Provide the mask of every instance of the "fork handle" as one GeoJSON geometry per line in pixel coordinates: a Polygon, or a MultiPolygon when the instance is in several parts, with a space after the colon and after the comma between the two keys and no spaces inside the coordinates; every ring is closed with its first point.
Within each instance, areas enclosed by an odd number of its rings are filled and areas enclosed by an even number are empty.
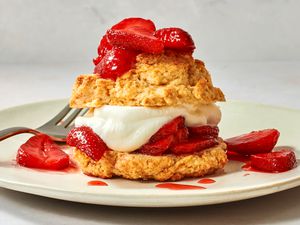
{"type": "Polygon", "coordinates": [[[23,133],[30,133],[35,135],[40,134],[40,132],[36,130],[25,127],[10,127],[12,128],[8,128],[0,131],[0,141],[1,141],[15,135],[23,133]]]}
{"type": "MultiPolygon", "coordinates": [[[[0,142],[12,136],[17,135],[23,133],[30,133],[35,135],[42,134],[44,134],[43,133],[37,130],[25,127],[12,127],[0,131],[0,142]]],[[[48,135],[53,141],[58,142],[66,142],[66,138],[56,137],[49,135],[48,135]]]]}

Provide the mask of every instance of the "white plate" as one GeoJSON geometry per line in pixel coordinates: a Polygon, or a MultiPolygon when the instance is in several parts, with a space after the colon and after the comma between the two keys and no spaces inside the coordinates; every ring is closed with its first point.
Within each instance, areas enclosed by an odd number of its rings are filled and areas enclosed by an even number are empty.
{"type": "MultiPolygon", "coordinates": [[[[72,173],[58,172],[48,172],[19,167],[13,162],[17,150],[21,143],[27,139],[30,135],[20,135],[0,142],[0,186],[9,189],[54,198],[78,202],[108,205],[148,207],[187,206],[213,204],[241,200],[273,193],[300,185],[300,166],[288,172],[276,174],[246,172],[241,169],[242,162],[229,162],[224,171],[211,177],[217,182],[211,184],[200,184],[208,189],[198,190],[171,190],[154,187],[159,182],[150,182],[132,181],[121,179],[114,179],[104,180],[109,186],[88,186],[87,182],[91,180],[102,180],[84,175],[79,172],[72,173]]],[[[266,128],[276,128],[282,131],[278,146],[293,146],[299,156],[300,147],[299,142],[300,111],[261,105],[252,103],[236,102],[228,102],[221,105],[223,116],[222,123],[220,124],[221,136],[225,138],[254,130],[266,128]]],[[[58,112],[65,104],[67,100],[56,100],[20,106],[0,111],[0,129],[18,125],[36,127],[46,121],[58,112]]],[[[190,179],[175,183],[181,184],[198,185],[198,179],[190,179]]]]}

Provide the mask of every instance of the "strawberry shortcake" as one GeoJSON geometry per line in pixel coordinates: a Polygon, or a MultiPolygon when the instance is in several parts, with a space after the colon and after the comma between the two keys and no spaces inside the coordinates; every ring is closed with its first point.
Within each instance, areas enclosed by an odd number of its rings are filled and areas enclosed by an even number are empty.
{"type": "Polygon", "coordinates": [[[226,145],[219,136],[218,125],[221,119],[221,111],[215,103],[219,101],[225,101],[224,95],[220,89],[213,86],[211,78],[202,61],[193,58],[193,53],[195,46],[191,36],[181,28],[169,28],[157,29],[152,21],[141,18],[127,18],[110,28],[102,38],[98,48],[98,56],[94,60],[95,68],[93,74],[86,74],[78,76],[75,82],[69,105],[74,108],[89,108],[88,114],[75,120],[75,126],[67,136],[67,144],[75,148],[74,158],[82,170],[86,174],[103,178],[110,178],[116,176],[129,179],[156,180],[160,181],[169,180],[180,180],[186,177],[200,177],[212,173],[224,167],[227,161],[226,152],[226,145]]]}

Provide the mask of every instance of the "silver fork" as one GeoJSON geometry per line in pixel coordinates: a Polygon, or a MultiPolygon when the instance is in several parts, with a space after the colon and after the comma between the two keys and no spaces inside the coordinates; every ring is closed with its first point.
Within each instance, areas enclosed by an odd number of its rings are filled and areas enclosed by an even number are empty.
{"type": "Polygon", "coordinates": [[[72,109],[68,106],[70,105],[66,105],[59,113],[50,120],[41,126],[35,129],[24,127],[13,127],[5,129],[0,131],[0,141],[1,141],[12,136],[23,133],[39,134],[43,133],[49,135],[52,139],[52,140],[60,142],[65,142],[65,139],[67,134],[72,128],[72,123],[77,116],[79,115],[83,116],[88,110],[89,109],[76,109],[72,111],[72,109]]]}

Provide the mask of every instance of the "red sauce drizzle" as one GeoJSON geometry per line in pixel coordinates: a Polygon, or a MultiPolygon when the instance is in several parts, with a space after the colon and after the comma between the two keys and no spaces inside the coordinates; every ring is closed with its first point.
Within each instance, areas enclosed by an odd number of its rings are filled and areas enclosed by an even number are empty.
{"type": "Polygon", "coordinates": [[[250,158],[249,156],[245,156],[235,152],[229,151],[227,151],[227,156],[229,160],[237,161],[247,163],[249,162],[250,158]]]}
{"type": "Polygon", "coordinates": [[[87,184],[90,186],[108,186],[108,184],[102,181],[98,180],[91,180],[93,181],[89,181],[87,184]]]}
{"type": "Polygon", "coordinates": [[[166,188],[172,190],[189,190],[202,189],[206,189],[206,188],[201,186],[187,185],[172,183],[160,183],[162,184],[157,184],[156,187],[159,188],[166,188]]]}
{"type": "Polygon", "coordinates": [[[201,179],[196,183],[207,184],[215,183],[216,181],[212,179],[208,178],[202,178],[204,179],[201,179]]]}
{"type": "Polygon", "coordinates": [[[251,174],[247,173],[242,176],[249,176],[251,174]]]}

